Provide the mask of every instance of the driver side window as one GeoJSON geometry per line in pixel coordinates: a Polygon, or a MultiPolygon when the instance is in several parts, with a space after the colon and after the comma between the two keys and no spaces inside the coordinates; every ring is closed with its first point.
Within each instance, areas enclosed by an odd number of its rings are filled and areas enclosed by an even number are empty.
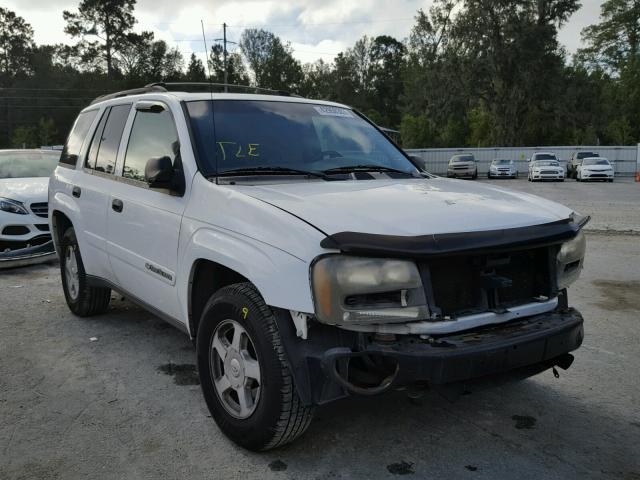
{"type": "Polygon", "coordinates": [[[172,116],[168,109],[159,112],[151,111],[137,111],[130,135],[124,162],[122,176],[134,180],[145,182],[145,168],[148,161],[153,158],[169,157],[174,164],[179,156],[179,145],[178,136],[172,116]]]}

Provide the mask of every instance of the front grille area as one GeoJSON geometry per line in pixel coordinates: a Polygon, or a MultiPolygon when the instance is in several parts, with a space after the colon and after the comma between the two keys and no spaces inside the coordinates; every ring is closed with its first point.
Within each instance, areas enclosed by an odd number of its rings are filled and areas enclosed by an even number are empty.
{"type": "Polygon", "coordinates": [[[540,174],[547,174],[556,175],[560,172],[548,170],[544,170],[540,172],[542,173],[540,174]]]}
{"type": "Polygon", "coordinates": [[[48,203],[46,202],[43,202],[39,203],[32,203],[30,207],[32,212],[36,215],[43,218],[47,218],[48,216],[48,203]]]}
{"type": "Polygon", "coordinates": [[[432,292],[427,294],[433,304],[431,309],[443,317],[454,318],[460,316],[488,311],[500,311],[513,306],[533,302],[542,297],[551,297],[555,295],[555,262],[550,261],[554,257],[555,247],[544,247],[528,250],[478,255],[458,256],[439,258],[424,262],[421,267],[425,275],[430,278],[432,292]]]}
{"type": "Polygon", "coordinates": [[[25,248],[37,246],[45,244],[51,240],[51,236],[47,234],[46,235],[42,235],[26,240],[14,241],[16,240],[0,240],[0,253],[23,249],[25,248]]]}
{"type": "Polygon", "coordinates": [[[607,176],[606,174],[596,173],[591,173],[587,175],[591,178],[607,178],[607,176]]]}

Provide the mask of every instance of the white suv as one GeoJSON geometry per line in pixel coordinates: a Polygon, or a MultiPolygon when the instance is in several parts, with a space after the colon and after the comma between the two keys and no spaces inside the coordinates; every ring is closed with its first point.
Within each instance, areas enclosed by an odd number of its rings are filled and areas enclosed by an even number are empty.
{"type": "Polygon", "coordinates": [[[566,288],[580,275],[586,243],[581,229],[587,219],[560,205],[531,195],[435,177],[423,172],[370,121],[345,105],[288,96],[233,93],[194,93],[167,91],[175,86],[159,85],[102,97],[79,114],[49,186],[52,229],[61,262],[62,285],[70,310],[81,317],[105,312],[113,288],[184,331],[196,342],[198,369],[205,400],[220,429],[237,443],[251,450],[266,450],[293,440],[308,428],[314,406],[353,394],[371,395],[401,386],[455,384],[486,376],[524,377],[557,365],[567,369],[584,336],[582,315],[567,305],[566,288]]]}

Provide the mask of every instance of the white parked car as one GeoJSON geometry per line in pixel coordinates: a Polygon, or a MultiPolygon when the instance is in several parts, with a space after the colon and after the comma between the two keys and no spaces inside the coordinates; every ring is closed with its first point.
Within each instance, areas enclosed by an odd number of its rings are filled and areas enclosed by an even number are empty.
{"type": "Polygon", "coordinates": [[[13,267],[55,258],[54,248],[49,231],[47,196],[49,177],[56,167],[60,156],[60,152],[51,150],[0,150],[0,268],[13,267]]]}
{"type": "Polygon", "coordinates": [[[505,159],[495,159],[491,162],[487,176],[489,178],[517,178],[519,174],[515,164],[513,160],[505,159]]]}
{"type": "Polygon", "coordinates": [[[313,407],[350,395],[369,395],[412,384],[442,385],[498,375],[519,378],[556,366],[568,368],[583,338],[583,316],[568,306],[567,287],[578,278],[583,262],[586,238],[580,231],[588,219],[551,201],[485,185],[471,185],[422,173],[377,127],[346,105],[287,96],[232,93],[192,93],[166,90],[181,87],[161,84],[104,97],[80,112],[49,185],[52,229],[61,261],[62,286],[69,309],[80,317],[106,312],[113,288],[176,326],[195,340],[198,370],[205,400],[220,429],[237,443],[251,450],[265,450],[287,443],[303,433],[311,421],[313,407]]]}
{"type": "Polygon", "coordinates": [[[565,169],[560,164],[554,154],[542,153],[535,153],[529,162],[528,175],[528,180],[532,181],[549,180],[564,181],[565,177],[565,169]]]}
{"type": "Polygon", "coordinates": [[[582,162],[577,166],[576,179],[578,181],[589,181],[596,180],[614,182],[614,169],[608,159],[601,157],[582,158],[582,162]]]}
{"type": "Polygon", "coordinates": [[[585,151],[577,151],[572,155],[571,159],[567,165],[567,178],[576,178],[578,166],[579,166],[584,158],[591,158],[600,156],[597,152],[585,151]]]}

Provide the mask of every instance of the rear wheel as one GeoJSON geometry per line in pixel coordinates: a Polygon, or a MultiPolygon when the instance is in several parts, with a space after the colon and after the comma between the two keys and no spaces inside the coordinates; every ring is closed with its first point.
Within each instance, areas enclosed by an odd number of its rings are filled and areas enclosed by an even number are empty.
{"type": "Polygon", "coordinates": [[[244,448],[255,451],[263,451],[278,447],[294,440],[306,430],[312,418],[313,409],[303,405],[297,393],[272,310],[266,305],[253,285],[249,283],[240,283],[223,288],[214,294],[205,307],[197,333],[197,353],[198,369],[204,396],[212,416],[225,435],[244,448]]]}
{"type": "Polygon", "coordinates": [[[68,308],[76,315],[83,317],[104,313],[108,309],[111,293],[110,288],[93,287],[89,286],[74,228],[70,227],[64,232],[61,243],[61,259],[60,264],[63,289],[68,308]]]}

